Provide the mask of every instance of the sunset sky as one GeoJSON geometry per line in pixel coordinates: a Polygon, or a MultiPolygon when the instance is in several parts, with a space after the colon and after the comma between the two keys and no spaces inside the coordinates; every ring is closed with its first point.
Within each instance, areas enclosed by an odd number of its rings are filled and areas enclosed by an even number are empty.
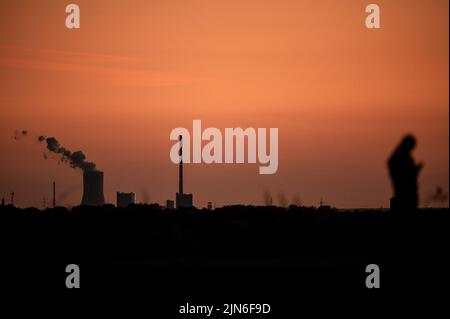
{"type": "Polygon", "coordinates": [[[195,206],[203,207],[210,200],[218,206],[234,203],[263,204],[263,194],[270,191],[276,204],[282,196],[289,204],[299,197],[303,205],[318,205],[321,196],[325,203],[338,207],[388,207],[391,190],[386,164],[387,159],[404,134],[414,133],[419,143],[413,157],[425,164],[419,180],[421,205],[448,206],[448,202],[429,202],[429,198],[439,185],[448,194],[449,184],[449,33],[448,0],[413,0],[377,1],[381,9],[381,30],[367,29],[365,7],[371,1],[302,1],[298,0],[236,1],[113,0],[35,1],[1,0],[0,6],[0,194],[8,203],[10,191],[14,191],[17,206],[41,206],[44,195],[50,202],[52,181],[57,182],[59,205],[78,205],[81,199],[82,172],[43,157],[44,147],[33,139],[38,135],[55,136],[68,150],[82,150],[105,174],[105,198],[115,204],[115,191],[135,191],[138,201],[164,203],[166,199],[174,199],[177,188],[177,167],[169,159],[171,129],[182,126],[192,131],[192,120],[201,119],[203,127],[279,128],[279,168],[275,175],[258,175],[258,164],[189,164],[185,170],[185,192],[193,193],[195,206]],[[81,29],[68,30],[65,25],[65,6],[72,2],[81,8],[81,29]],[[27,129],[30,136],[17,140],[13,139],[15,129],[27,129]]]}

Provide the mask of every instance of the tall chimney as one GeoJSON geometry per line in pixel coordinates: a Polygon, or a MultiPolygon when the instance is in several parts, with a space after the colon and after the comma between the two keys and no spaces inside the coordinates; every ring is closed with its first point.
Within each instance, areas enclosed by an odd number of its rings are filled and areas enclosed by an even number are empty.
{"type": "Polygon", "coordinates": [[[53,182],[53,201],[52,203],[54,209],[56,206],[56,185],[54,180],[53,182]]]}
{"type": "Polygon", "coordinates": [[[180,155],[179,168],[179,194],[183,194],[183,168],[182,151],[182,135],[179,135],[180,146],[179,157],[180,155]]]}
{"type": "Polygon", "coordinates": [[[103,206],[105,203],[103,189],[103,182],[104,176],[103,172],[99,171],[83,171],[83,195],[81,205],[96,206],[103,206]]]}
{"type": "Polygon", "coordinates": [[[192,194],[184,194],[183,191],[183,166],[182,149],[183,145],[182,144],[182,137],[183,136],[179,135],[180,148],[179,153],[180,158],[179,165],[179,191],[176,195],[176,207],[177,209],[182,208],[189,208],[193,206],[192,203],[192,194]]]}

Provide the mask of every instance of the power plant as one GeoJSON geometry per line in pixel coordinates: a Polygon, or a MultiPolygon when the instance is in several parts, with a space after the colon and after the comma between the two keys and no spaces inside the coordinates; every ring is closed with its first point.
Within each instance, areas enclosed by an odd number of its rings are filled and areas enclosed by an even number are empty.
{"type": "MultiPolygon", "coordinates": [[[[59,159],[60,163],[64,163],[69,164],[71,168],[80,169],[83,173],[83,192],[80,206],[101,206],[105,205],[104,188],[104,172],[97,170],[95,163],[87,161],[85,154],[81,151],[72,151],[61,145],[55,137],[48,137],[40,135],[35,138],[39,143],[43,143],[46,147],[46,151],[56,154],[59,159]]],[[[178,191],[176,195],[175,201],[171,200],[167,200],[166,207],[170,209],[188,208],[193,207],[193,195],[184,193],[183,184],[183,136],[179,134],[179,176],[178,191]]],[[[120,192],[116,192],[116,201],[117,207],[126,207],[132,204],[136,203],[136,195],[132,192],[128,193],[120,192]]],[[[56,193],[56,181],[52,182],[52,200],[51,204],[44,200],[44,207],[47,207],[47,204],[54,208],[57,206],[56,193]]],[[[14,205],[14,192],[11,192],[11,205],[14,205]]],[[[20,136],[25,136],[29,132],[23,129],[20,136]]],[[[212,208],[212,204],[210,202],[207,207],[212,208]]],[[[43,158],[47,159],[46,154],[43,158]]],[[[3,198],[2,203],[5,203],[3,198]]]]}
{"type": "Polygon", "coordinates": [[[83,172],[83,195],[81,205],[94,206],[103,206],[105,203],[103,189],[104,175],[102,171],[94,170],[88,170],[83,172]]]}
{"type": "Polygon", "coordinates": [[[136,197],[134,192],[127,193],[121,192],[117,192],[116,195],[116,206],[125,208],[130,205],[136,203],[136,197]]]}
{"type": "Polygon", "coordinates": [[[180,134],[179,139],[180,146],[179,157],[180,157],[179,162],[179,191],[176,195],[176,208],[189,208],[193,206],[192,195],[193,194],[185,194],[183,191],[183,170],[182,149],[182,137],[180,134]]]}
{"type": "Polygon", "coordinates": [[[172,200],[167,200],[166,203],[166,208],[169,209],[173,209],[175,208],[174,203],[174,201],[172,200]]]}

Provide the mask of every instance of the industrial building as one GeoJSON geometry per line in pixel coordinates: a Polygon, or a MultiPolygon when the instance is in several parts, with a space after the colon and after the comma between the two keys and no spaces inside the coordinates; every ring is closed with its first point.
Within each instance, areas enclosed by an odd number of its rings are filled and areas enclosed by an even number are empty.
{"type": "Polygon", "coordinates": [[[166,203],[166,208],[169,209],[174,209],[175,207],[174,201],[172,200],[167,200],[166,203]]]}
{"type": "Polygon", "coordinates": [[[185,194],[183,191],[183,170],[182,149],[182,137],[180,134],[179,138],[180,146],[179,157],[180,155],[179,166],[179,191],[176,195],[176,207],[177,209],[182,208],[189,208],[193,206],[193,198],[192,194],[185,194]]]}
{"type": "Polygon", "coordinates": [[[135,204],[136,202],[136,197],[134,192],[127,193],[121,192],[117,192],[116,201],[116,206],[118,207],[122,207],[124,208],[132,204],[135,204]]]}
{"type": "Polygon", "coordinates": [[[103,190],[104,176],[102,171],[93,170],[91,171],[83,171],[83,195],[81,205],[94,206],[103,206],[105,203],[103,190]]]}

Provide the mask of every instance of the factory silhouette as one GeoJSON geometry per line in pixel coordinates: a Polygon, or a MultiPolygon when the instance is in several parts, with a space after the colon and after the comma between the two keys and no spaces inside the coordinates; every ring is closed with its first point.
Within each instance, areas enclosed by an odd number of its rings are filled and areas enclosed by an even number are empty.
{"type": "Polygon", "coordinates": [[[105,204],[104,193],[103,194],[104,173],[101,171],[94,171],[83,171],[83,194],[82,198],[81,205],[94,206],[101,206],[105,204]]]}
{"type": "MultiPolygon", "coordinates": [[[[175,194],[175,201],[169,200],[164,208],[158,204],[138,204],[134,193],[117,192],[117,205],[106,204],[103,189],[104,173],[89,163],[83,171],[83,188],[81,205],[69,209],[58,206],[55,200],[57,185],[53,184],[53,207],[42,210],[35,208],[22,209],[9,204],[0,205],[0,240],[6,244],[2,252],[4,260],[14,261],[4,274],[9,274],[1,284],[28,287],[60,287],[64,280],[64,266],[73,263],[81,265],[83,287],[112,290],[122,288],[148,287],[159,296],[181,297],[219,295],[232,290],[235,296],[242,294],[287,300],[294,297],[289,291],[301,288],[311,291],[318,287],[331,287],[364,289],[365,268],[368,264],[375,263],[387,269],[383,274],[382,285],[409,291],[431,287],[440,280],[441,273],[435,271],[441,264],[448,239],[449,209],[417,208],[417,179],[420,165],[415,164],[411,154],[415,144],[408,136],[393,153],[386,165],[394,183],[393,209],[341,210],[322,204],[318,207],[296,205],[277,207],[269,200],[266,206],[234,205],[212,209],[211,202],[207,208],[197,209],[193,204],[193,194],[185,193],[183,175],[182,146],[178,168],[178,190],[175,194]],[[31,263],[34,267],[31,273],[28,268],[31,263]],[[293,288],[286,291],[286,284],[293,288]]],[[[63,155],[72,166],[85,163],[85,158],[53,144],[52,149],[63,155]]]]}
{"type": "MultiPolygon", "coordinates": [[[[414,136],[410,134],[404,136],[400,143],[388,159],[387,166],[393,189],[393,195],[390,199],[390,207],[392,211],[405,211],[417,209],[419,201],[418,194],[418,177],[424,163],[415,164],[414,160],[411,153],[414,149],[416,145],[416,140],[414,136]]],[[[60,145],[56,138],[39,135],[36,140],[41,143],[45,141],[47,150],[60,155],[60,162],[67,163],[73,168],[78,168],[82,170],[83,174],[83,191],[80,205],[98,207],[105,205],[104,186],[104,172],[97,169],[96,163],[86,161],[86,157],[82,151],[72,152],[60,145]]],[[[184,193],[183,166],[183,147],[182,134],[178,138],[179,143],[178,182],[178,191],[175,195],[175,201],[171,199],[166,200],[166,209],[188,209],[194,207],[193,202],[193,194],[184,193]]],[[[126,192],[116,191],[116,206],[124,208],[137,203],[135,192],[126,192]]],[[[19,140],[20,138],[28,135],[28,130],[15,130],[14,139],[19,140]]],[[[447,195],[443,193],[442,188],[438,187],[435,198],[447,200],[447,195]]],[[[56,208],[56,185],[53,181],[52,207],[56,208]]],[[[271,206],[273,205],[270,193],[265,195],[265,204],[271,206]]],[[[330,209],[331,206],[323,204],[323,199],[321,198],[319,207],[323,209],[330,209]]],[[[15,193],[11,192],[10,204],[14,206],[14,197],[15,193]]],[[[213,209],[213,203],[208,201],[207,206],[209,210],[213,209]]],[[[280,199],[280,203],[285,203],[286,199],[284,197],[280,199]]],[[[5,198],[2,198],[2,206],[5,206],[5,198]]]]}
{"type": "MultiPolygon", "coordinates": [[[[59,141],[53,137],[46,137],[40,134],[36,140],[41,143],[46,143],[46,149],[51,152],[60,155],[60,162],[67,163],[73,168],[78,168],[82,170],[83,174],[83,192],[80,205],[87,206],[101,206],[105,205],[104,187],[104,172],[97,169],[96,163],[86,161],[86,157],[82,151],[77,151],[73,152],[60,145],[59,141]]],[[[171,209],[176,208],[189,208],[193,207],[193,198],[192,194],[183,193],[183,162],[182,158],[183,152],[182,136],[180,134],[179,139],[180,146],[179,151],[179,176],[178,191],[175,197],[175,202],[172,200],[166,200],[166,207],[171,209]]],[[[116,207],[125,207],[136,203],[136,196],[134,192],[118,192],[116,194],[116,207]]],[[[28,135],[28,130],[16,130],[14,134],[14,139],[17,140],[28,135]]],[[[56,208],[56,186],[54,181],[53,183],[52,208],[56,208]]],[[[14,206],[14,193],[12,191],[10,203],[14,206]]],[[[212,203],[209,202],[207,207],[212,208],[212,203]]],[[[1,205],[5,204],[4,197],[1,205]]]]}
{"type": "MultiPolygon", "coordinates": [[[[418,206],[418,177],[423,165],[422,163],[416,165],[411,153],[416,145],[416,138],[412,135],[406,135],[390,157],[388,161],[388,168],[394,192],[394,196],[390,200],[390,208],[394,211],[416,210],[418,206]]],[[[104,176],[104,172],[94,169],[83,169],[83,193],[81,205],[90,206],[103,206],[105,202],[103,190],[104,176]]],[[[179,151],[178,178],[178,191],[175,196],[175,201],[168,199],[166,202],[166,208],[170,209],[193,208],[193,194],[184,193],[183,166],[183,148],[182,137],[180,134],[179,139],[180,146],[179,151]]],[[[125,193],[123,192],[116,192],[116,207],[126,207],[132,204],[136,204],[136,196],[134,192],[125,193]]],[[[330,208],[330,206],[324,204],[321,198],[320,203],[320,208],[330,208]]],[[[55,185],[53,185],[53,207],[55,207],[55,185]]],[[[208,202],[208,209],[212,209],[212,203],[208,202]]],[[[271,198],[268,205],[272,205],[271,198]]]]}
{"type": "MultiPolygon", "coordinates": [[[[81,202],[81,205],[90,206],[103,206],[105,203],[103,188],[104,180],[104,172],[97,170],[83,170],[83,194],[81,202]]],[[[167,200],[166,207],[171,209],[175,208],[189,208],[193,207],[193,195],[184,193],[183,182],[182,137],[180,134],[179,139],[180,146],[179,157],[179,176],[178,191],[176,194],[176,207],[174,204],[173,200],[167,200]]],[[[116,192],[116,207],[126,207],[129,205],[136,203],[136,197],[134,192],[127,193],[123,192],[116,192]]],[[[55,202],[55,192],[53,195],[53,202],[55,202]]]]}

